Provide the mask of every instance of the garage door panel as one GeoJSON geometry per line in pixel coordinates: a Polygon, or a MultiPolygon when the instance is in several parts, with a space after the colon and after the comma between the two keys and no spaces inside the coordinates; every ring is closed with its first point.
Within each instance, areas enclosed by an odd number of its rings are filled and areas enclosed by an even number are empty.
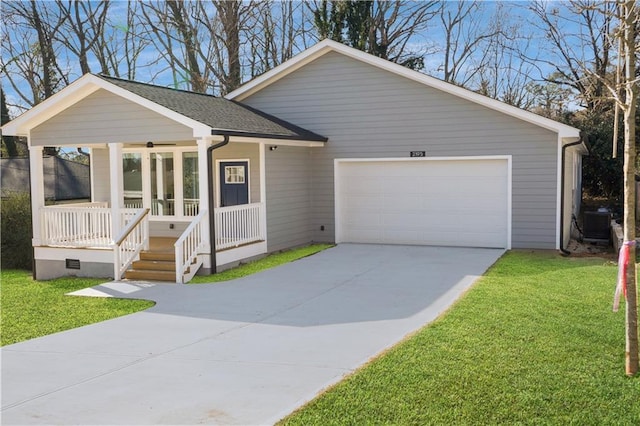
{"type": "MultiPolygon", "coordinates": [[[[365,223],[370,226],[377,225],[384,227],[386,229],[397,230],[397,231],[408,228],[416,232],[427,232],[435,228],[449,232],[469,232],[476,233],[479,229],[483,232],[499,232],[503,231],[505,218],[496,216],[490,217],[476,217],[470,218],[466,215],[462,214],[452,214],[445,219],[434,215],[428,214],[423,215],[415,214],[399,214],[369,215],[363,216],[363,218],[372,218],[365,223]]],[[[357,225],[360,221],[351,223],[357,225]]]]}
{"type": "Polygon", "coordinates": [[[481,160],[388,161],[338,162],[337,167],[340,180],[336,188],[337,206],[336,217],[340,234],[337,240],[347,242],[495,247],[508,247],[508,179],[509,179],[507,159],[481,160]]]}
{"type": "Polygon", "coordinates": [[[371,209],[375,209],[384,201],[382,196],[379,194],[365,195],[367,194],[358,194],[358,195],[347,197],[344,205],[346,209],[352,209],[356,212],[364,212],[371,211],[371,209]]]}

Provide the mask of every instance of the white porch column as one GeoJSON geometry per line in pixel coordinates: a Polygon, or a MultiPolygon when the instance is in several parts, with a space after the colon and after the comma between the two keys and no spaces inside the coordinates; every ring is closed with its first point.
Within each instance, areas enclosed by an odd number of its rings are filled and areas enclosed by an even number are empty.
{"type": "MultiPolygon", "coordinates": [[[[207,150],[211,145],[211,140],[207,139],[197,139],[198,159],[198,171],[199,177],[198,181],[199,189],[199,211],[206,210],[211,214],[209,203],[209,186],[207,164],[207,150]]],[[[211,253],[211,248],[209,244],[209,220],[204,220],[202,227],[202,231],[206,238],[207,243],[204,249],[204,253],[211,253]]],[[[205,267],[211,267],[208,257],[205,257],[205,267]]]]}
{"type": "Polygon", "coordinates": [[[112,218],[112,238],[116,239],[121,229],[121,221],[120,212],[123,205],[123,194],[124,190],[123,177],[122,143],[113,143],[108,145],[109,149],[110,190],[110,198],[112,218]]]}
{"type": "Polygon", "coordinates": [[[43,158],[43,147],[39,146],[31,146],[29,140],[30,176],[32,221],[33,237],[32,242],[33,246],[37,246],[41,245],[42,239],[42,233],[40,209],[45,205],[43,158]]]}
{"type": "Polygon", "coordinates": [[[262,234],[263,240],[267,243],[267,229],[266,206],[266,154],[265,156],[266,144],[261,142],[259,145],[260,186],[260,201],[262,205],[260,221],[260,226],[262,234]]]}
{"type": "Polygon", "coordinates": [[[163,216],[167,214],[164,210],[165,203],[164,197],[165,191],[164,187],[165,175],[165,171],[163,157],[164,153],[156,153],[155,156],[155,184],[156,190],[158,215],[163,216]]]}

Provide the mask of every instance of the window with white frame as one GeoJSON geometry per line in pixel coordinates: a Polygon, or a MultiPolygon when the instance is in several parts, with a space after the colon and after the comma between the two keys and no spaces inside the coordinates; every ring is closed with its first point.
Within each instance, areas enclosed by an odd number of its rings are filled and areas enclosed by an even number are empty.
{"type": "Polygon", "coordinates": [[[245,166],[225,166],[225,184],[245,184],[245,166]]]}
{"type": "Polygon", "coordinates": [[[199,212],[199,184],[198,153],[181,147],[169,148],[164,147],[160,149],[127,149],[123,156],[124,190],[125,207],[140,208],[144,207],[150,208],[152,217],[185,217],[196,216],[199,212]]]}

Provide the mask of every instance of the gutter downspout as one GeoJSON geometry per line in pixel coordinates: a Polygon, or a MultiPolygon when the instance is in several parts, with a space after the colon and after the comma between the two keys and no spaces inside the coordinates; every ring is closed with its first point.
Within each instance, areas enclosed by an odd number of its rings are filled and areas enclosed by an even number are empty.
{"type": "Polygon", "coordinates": [[[568,147],[579,145],[583,143],[583,136],[581,132],[579,141],[566,144],[562,147],[561,160],[561,192],[560,199],[561,197],[560,208],[560,219],[559,240],[559,249],[562,254],[566,256],[570,255],[571,253],[563,247],[564,235],[564,220],[565,198],[564,194],[565,190],[565,165],[566,151],[568,147]]]}
{"type": "Polygon", "coordinates": [[[225,134],[215,133],[212,130],[212,135],[223,135],[223,141],[207,148],[207,165],[208,185],[209,189],[208,193],[209,215],[209,234],[211,254],[211,270],[212,274],[217,274],[217,262],[215,242],[216,237],[215,226],[214,190],[215,190],[213,171],[213,158],[212,154],[214,150],[223,147],[229,143],[229,135],[225,134]]]}

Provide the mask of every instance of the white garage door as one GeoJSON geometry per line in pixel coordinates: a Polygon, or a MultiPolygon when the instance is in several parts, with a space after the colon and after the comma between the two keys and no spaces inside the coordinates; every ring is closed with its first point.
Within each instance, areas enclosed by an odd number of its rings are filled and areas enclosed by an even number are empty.
{"type": "Polygon", "coordinates": [[[405,244],[510,248],[510,215],[509,158],[472,159],[454,158],[407,160],[368,160],[364,161],[336,160],[336,242],[374,243],[381,244],[405,244]]]}

